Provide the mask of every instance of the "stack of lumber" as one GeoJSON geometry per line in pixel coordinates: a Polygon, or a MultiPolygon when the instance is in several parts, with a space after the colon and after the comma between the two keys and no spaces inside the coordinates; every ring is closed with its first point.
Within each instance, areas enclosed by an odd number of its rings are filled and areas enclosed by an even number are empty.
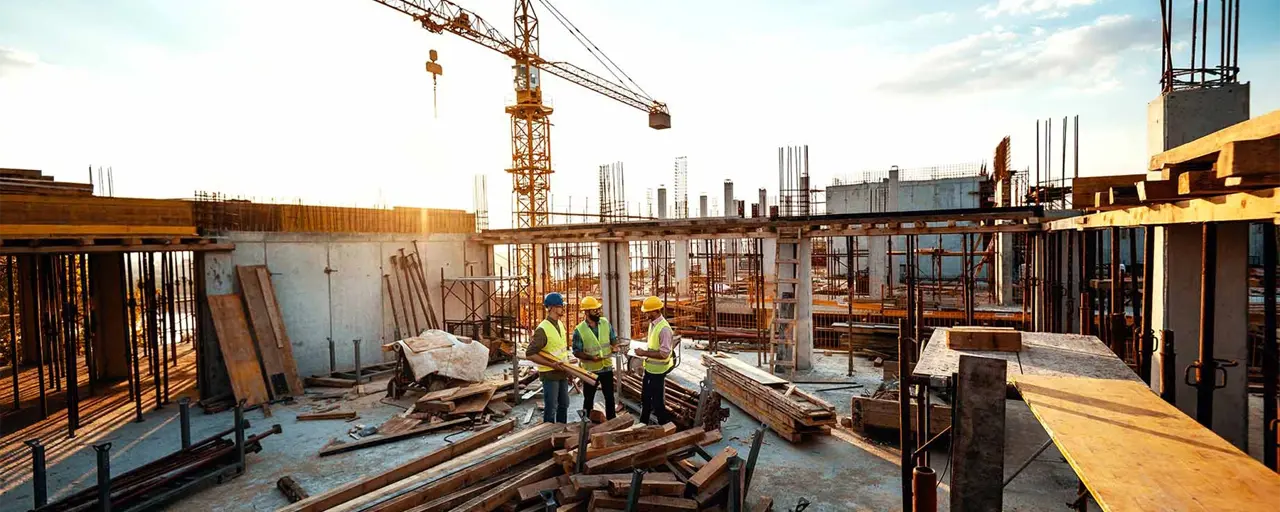
{"type": "MultiPolygon", "coordinates": [[[[636,425],[632,416],[625,414],[591,428],[586,446],[576,446],[579,425],[539,424],[516,431],[518,420],[507,420],[487,427],[390,470],[309,497],[280,509],[285,512],[316,512],[324,510],[396,512],[410,511],[444,511],[545,510],[550,498],[553,510],[572,511],[625,510],[635,468],[648,470],[638,488],[639,510],[678,511],[721,510],[728,508],[730,482],[729,461],[738,454],[729,447],[706,459],[696,451],[722,440],[721,432],[697,428],[679,431],[673,423],[661,426],[636,425]],[[576,472],[576,457],[570,465],[561,463],[565,450],[555,451],[556,441],[575,444],[566,450],[587,449],[584,471],[576,472]]],[[[764,498],[746,500],[757,507],[770,503],[764,498]]]]}
{"type": "Polygon", "coordinates": [[[91,196],[93,192],[93,185],[87,183],[55,182],[53,176],[46,176],[39,170],[0,168],[0,194],[41,195],[74,196],[91,196]]]}
{"type": "Polygon", "coordinates": [[[1073,206],[1078,209],[1094,209],[1103,210],[1181,201],[1198,197],[1217,196],[1240,192],[1249,192],[1280,187],[1280,109],[1267,114],[1236,124],[1151,157],[1146,173],[1116,176],[1084,177],[1073,179],[1073,206]]]}
{"type": "Polygon", "coordinates": [[[414,411],[426,418],[433,416],[452,418],[467,416],[473,417],[492,408],[504,415],[511,410],[507,402],[512,391],[497,391],[503,384],[485,382],[461,387],[452,387],[428,393],[416,401],[414,411]]]}
{"type": "MultiPolygon", "coordinates": [[[[900,403],[895,399],[856,396],[852,398],[850,421],[852,429],[868,434],[881,432],[886,434],[890,431],[898,431],[900,427],[899,419],[900,403]]],[[[944,405],[930,404],[929,413],[929,436],[931,437],[940,433],[951,425],[951,408],[944,405]]],[[[912,415],[908,422],[913,431],[915,430],[915,416],[917,407],[913,400],[911,407],[912,415]]]]}
{"type": "MultiPolygon", "coordinates": [[[[681,428],[693,427],[696,418],[700,392],[685,386],[674,379],[668,377],[665,381],[665,392],[664,397],[667,410],[673,422],[681,428]]],[[[721,406],[721,396],[713,390],[708,396],[702,425],[696,425],[708,430],[717,430],[722,422],[728,418],[729,409],[721,406]]],[[[641,397],[642,385],[642,368],[638,372],[628,371],[619,372],[619,383],[623,396],[639,401],[641,397]]]]}
{"type": "Polygon", "coordinates": [[[808,434],[828,434],[837,420],[834,408],[831,404],[798,388],[788,381],[742,362],[730,355],[720,354],[705,354],[702,361],[712,372],[716,390],[746,412],[767,425],[781,437],[792,442],[799,442],[802,436],[808,434]]]}

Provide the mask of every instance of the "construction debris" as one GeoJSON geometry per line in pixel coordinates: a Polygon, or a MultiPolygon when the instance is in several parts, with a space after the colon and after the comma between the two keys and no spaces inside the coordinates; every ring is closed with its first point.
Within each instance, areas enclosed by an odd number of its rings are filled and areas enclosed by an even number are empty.
{"type": "Polygon", "coordinates": [[[796,387],[788,381],[753,367],[729,355],[703,355],[703,363],[712,371],[717,391],[756,419],[766,424],[780,436],[792,442],[799,442],[802,436],[808,434],[829,434],[836,421],[835,409],[831,404],[796,387]]]}
{"type": "Polygon", "coordinates": [[[309,494],[301,486],[292,476],[287,475],[277,480],[277,487],[286,497],[291,504],[308,498],[309,494]]]}

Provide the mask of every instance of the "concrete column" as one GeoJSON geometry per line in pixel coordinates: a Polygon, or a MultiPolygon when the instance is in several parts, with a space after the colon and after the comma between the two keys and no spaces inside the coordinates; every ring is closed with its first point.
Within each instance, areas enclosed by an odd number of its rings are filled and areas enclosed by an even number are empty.
{"type": "Polygon", "coordinates": [[[610,321],[621,337],[635,339],[635,333],[631,333],[630,308],[630,255],[628,242],[604,242],[599,244],[600,271],[600,284],[602,293],[603,313],[610,321]]]}
{"type": "Polygon", "coordinates": [[[770,283],[777,277],[776,272],[776,265],[778,244],[776,238],[764,238],[761,245],[762,259],[762,271],[763,277],[766,283],[770,283]]]}
{"type": "Polygon", "coordinates": [[[797,252],[800,260],[798,276],[800,280],[797,289],[797,314],[796,339],[798,352],[797,357],[797,370],[806,370],[812,368],[812,359],[814,347],[813,330],[813,293],[811,276],[812,272],[812,240],[808,238],[803,238],[800,243],[797,252]]]}
{"type": "Polygon", "coordinates": [[[736,216],[736,204],[734,200],[733,180],[724,180],[724,192],[723,203],[724,207],[723,216],[730,218],[736,216]]]}
{"type": "MultiPolygon", "coordinates": [[[[1215,307],[1215,358],[1240,361],[1240,366],[1227,369],[1227,387],[1215,391],[1213,431],[1242,450],[1247,450],[1247,378],[1245,364],[1247,356],[1247,285],[1248,224],[1244,222],[1218,224],[1216,287],[1213,296],[1215,307]]],[[[1183,373],[1187,367],[1198,359],[1199,313],[1202,233],[1200,225],[1157,226],[1155,233],[1152,315],[1153,329],[1174,331],[1175,337],[1175,380],[1177,384],[1177,407],[1194,418],[1197,403],[1196,388],[1185,384],[1183,373]]],[[[1153,361],[1152,390],[1159,391],[1166,354],[1158,347],[1153,361]]]]}
{"type": "Polygon", "coordinates": [[[657,205],[658,211],[656,216],[660,219],[667,219],[667,189],[663,186],[659,186],[657,193],[657,205]]]}
{"type": "Polygon", "coordinates": [[[706,218],[709,214],[708,205],[708,197],[705,193],[699,196],[699,206],[698,217],[702,218],[706,218]]]}
{"type": "Polygon", "coordinates": [[[763,187],[758,190],[758,217],[768,217],[768,213],[767,192],[763,187]]]}
{"type": "Polygon", "coordinates": [[[884,236],[868,236],[863,239],[868,243],[868,252],[867,259],[869,296],[877,300],[885,298],[887,292],[886,288],[887,270],[889,259],[887,255],[888,237],[884,236]]]}
{"type": "Polygon", "coordinates": [[[125,379],[130,375],[130,362],[126,357],[127,329],[126,325],[127,311],[123,298],[125,287],[123,255],[118,253],[89,254],[89,266],[91,274],[95,280],[91,298],[96,316],[93,354],[99,378],[105,380],[125,379]]]}
{"type": "Polygon", "coordinates": [[[674,279],[677,292],[682,294],[688,292],[689,266],[689,242],[686,240],[678,240],[669,242],[672,246],[675,271],[674,279]]]}

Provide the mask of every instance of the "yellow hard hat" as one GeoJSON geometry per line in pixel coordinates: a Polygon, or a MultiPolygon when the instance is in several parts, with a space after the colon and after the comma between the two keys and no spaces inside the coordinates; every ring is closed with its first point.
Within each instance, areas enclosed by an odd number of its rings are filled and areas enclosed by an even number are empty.
{"type": "Polygon", "coordinates": [[[580,305],[580,309],[584,311],[589,310],[593,310],[602,308],[602,304],[599,300],[592,296],[586,296],[581,299],[580,305]]]}
{"type": "Polygon", "coordinates": [[[661,299],[655,296],[648,296],[643,302],[641,308],[641,312],[648,312],[662,309],[664,305],[661,299]]]}

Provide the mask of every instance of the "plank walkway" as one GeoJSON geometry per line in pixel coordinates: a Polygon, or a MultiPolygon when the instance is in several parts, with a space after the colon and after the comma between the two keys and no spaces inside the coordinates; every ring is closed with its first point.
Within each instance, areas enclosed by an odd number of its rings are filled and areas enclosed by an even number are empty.
{"type": "Polygon", "coordinates": [[[1095,336],[1087,335],[1034,332],[1022,332],[1022,350],[1018,352],[1004,352],[949,349],[945,339],[946,328],[936,328],[919,361],[912,372],[914,376],[933,379],[947,379],[958,370],[960,354],[1007,360],[1008,382],[1012,383],[1017,375],[1029,375],[1110,379],[1142,383],[1141,379],[1105,345],[1095,336]]]}

